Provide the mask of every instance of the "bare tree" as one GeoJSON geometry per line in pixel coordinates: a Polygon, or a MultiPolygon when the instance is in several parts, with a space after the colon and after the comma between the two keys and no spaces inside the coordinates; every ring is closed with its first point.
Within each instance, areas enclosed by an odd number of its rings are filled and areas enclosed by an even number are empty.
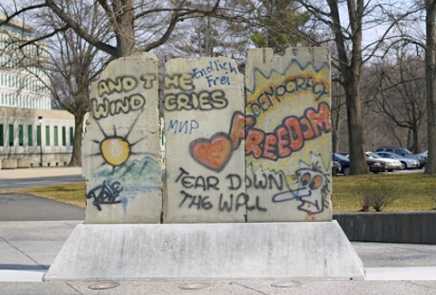
{"type": "MultiPolygon", "coordinates": [[[[16,38],[11,40],[15,46],[11,46],[10,50],[20,55],[18,67],[40,81],[42,86],[49,91],[56,107],[66,110],[74,116],[75,122],[75,129],[72,156],[70,162],[70,166],[81,166],[81,142],[84,117],[89,109],[89,89],[92,82],[103,68],[106,57],[98,54],[99,50],[81,38],[70,28],[66,28],[43,42],[16,38]],[[27,55],[28,51],[24,49],[31,46],[36,47],[38,52],[42,53],[35,57],[27,55]]],[[[103,40],[108,34],[107,29],[99,23],[102,19],[101,14],[95,6],[91,5],[85,0],[77,0],[66,8],[69,14],[74,17],[75,21],[81,25],[89,27],[89,33],[99,37],[103,40]]],[[[54,15],[45,11],[39,11],[34,17],[34,21],[37,25],[35,30],[35,34],[42,34],[61,26],[61,21],[54,15]]]]}
{"type": "Polygon", "coordinates": [[[379,51],[382,44],[389,38],[395,38],[390,34],[400,21],[413,12],[412,10],[401,13],[394,12],[397,7],[378,1],[352,0],[341,1],[333,0],[326,0],[327,12],[319,1],[303,0],[298,0],[302,7],[311,13],[315,19],[330,30],[329,36],[317,44],[334,41],[336,51],[333,57],[333,66],[337,68],[341,75],[340,81],[344,89],[347,113],[349,147],[351,162],[351,174],[368,173],[368,168],[364,155],[364,133],[362,115],[361,78],[363,65],[368,61],[379,51]],[[384,25],[386,30],[375,40],[363,45],[363,33],[364,27],[369,28],[384,25]],[[347,12],[345,21],[343,11],[347,12]]]}
{"type": "Polygon", "coordinates": [[[333,78],[332,91],[332,104],[331,108],[332,116],[332,127],[333,125],[332,134],[332,149],[333,153],[339,152],[340,135],[340,131],[344,120],[345,98],[344,92],[342,86],[337,82],[333,78]]]}
{"type": "Polygon", "coordinates": [[[436,108],[436,57],[436,50],[435,46],[436,30],[435,24],[436,18],[436,0],[425,0],[426,26],[426,46],[425,44],[426,52],[425,58],[426,70],[426,83],[427,119],[427,124],[428,158],[425,170],[426,174],[436,174],[436,108]]]}
{"type": "MultiPolygon", "coordinates": [[[[53,97],[59,106],[73,114],[75,118],[75,137],[73,153],[70,165],[80,165],[81,143],[83,118],[89,108],[89,86],[103,65],[95,60],[104,54],[114,58],[129,55],[137,51],[150,51],[166,43],[179,23],[192,18],[199,18],[214,14],[219,7],[220,0],[214,0],[208,7],[194,6],[188,1],[103,0],[82,0],[78,1],[60,0],[21,1],[7,0],[10,5],[0,3],[0,12],[5,15],[4,20],[0,21],[1,25],[25,16],[30,16],[33,24],[37,24],[39,28],[32,39],[20,42],[19,47],[24,53],[26,46],[39,46],[39,41],[46,40],[49,45],[48,51],[50,58],[42,64],[39,60],[37,66],[45,68],[50,81],[43,81],[51,92],[53,97]]],[[[22,65],[31,71],[33,65],[22,65]]]]}
{"type": "Polygon", "coordinates": [[[419,130],[425,118],[425,84],[424,61],[416,56],[411,56],[406,47],[401,46],[395,50],[394,60],[386,61],[374,66],[372,74],[377,84],[374,98],[375,111],[381,114],[395,126],[407,130],[408,138],[408,148],[418,154],[420,147],[419,142],[419,130]]]}
{"type": "Polygon", "coordinates": [[[71,30],[66,31],[56,35],[55,40],[51,41],[52,45],[58,47],[57,53],[51,53],[46,65],[50,82],[48,86],[57,104],[62,108],[73,114],[75,121],[75,127],[72,157],[70,162],[70,166],[81,166],[81,147],[83,123],[85,115],[89,110],[90,85],[102,69],[103,65],[98,58],[98,50],[83,40],[71,30]]]}
{"type": "Polygon", "coordinates": [[[12,6],[0,5],[0,9],[7,18],[0,24],[5,23],[26,13],[44,11],[54,14],[60,21],[58,26],[47,32],[36,37],[35,40],[40,40],[48,38],[68,28],[72,30],[85,41],[109,55],[115,57],[127,56],[137,51],[149,51],[162,45],[169,39],[177,24],[187,19],[206,16],[214,14],[220,6],[220,0],[215,0],[210,9],[193,6],[190,1],[182,0],[177,1],[115,0],[87,0],[88,4],[102,12],[102,21],[99,23],[109,29],[110,39],[104,39],[90,32],[88,27],[76,19],[69,9],[74,1],[66,0],[40,0],[40,2],[30,1],[23,1],[9,0],[14,2],[12,6]]]}

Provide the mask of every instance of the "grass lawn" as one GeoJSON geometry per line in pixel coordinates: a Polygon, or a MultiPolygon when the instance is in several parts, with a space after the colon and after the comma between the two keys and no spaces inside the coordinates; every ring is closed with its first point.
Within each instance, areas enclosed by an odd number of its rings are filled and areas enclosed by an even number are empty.
{"type": "Polygon", "coordinates": [[[374,195],[384,195],[391,201],[386,206],[383,211],[389,212],[410,211],[429,211],[436,207],[436,178],[425,175],[421,173],[412,173],[408,174],[388,174],[380,175],[372,174],[361,176],[342,176],[334,177],[333,182],[333,195],[332,199],[334,208],[334,212],[353,212],[357,211],[361,208],[362,204],[363,195],[373,196],[374,195]]]}
{"type": "Polygon", "coordinates": [[[62,184],[50,186],[42,187],[38,187],[19,190],[19,192],[23,192],[33,194],[33,195],[43,197],[61,202],[66,203],[83,208],[85,208],[85,183],[73,183],[69,184],[62,184]]]}
{"type": "MultiPolygon", "coordinates": [[[[357,212],[361,207],[363,196],[383,195],[390,201],[385,207],[383,211],[389,212],[408,211],[426,211],[431,210],[436,207],[436,179],[419,173],[403,174],[379,175],[373,174],[362,176],[339,176],[333,178],[333,195],[332,199],[334,208],[334,212],[357,212]]],[[[75,184],[67,184],[19,190],[25,192],[81,207],[85,207],[85,187],[84,183],[79,183],[75,184]]]]}

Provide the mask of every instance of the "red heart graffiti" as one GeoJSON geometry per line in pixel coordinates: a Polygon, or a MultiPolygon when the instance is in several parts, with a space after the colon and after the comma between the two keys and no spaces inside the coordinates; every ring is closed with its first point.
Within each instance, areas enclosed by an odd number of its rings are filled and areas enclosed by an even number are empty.
{"type": "Polygon", "coordinates": [[[225,133],[220,132],[215,134],[209,139],[204,138],[200,138],[195,140],[190,143],[190,151],[191,155],[195,161],[209,169],[219,172],[225,167],[227,163],[230,159],[232,154],[232,144],[229,136],[225,133]]]}

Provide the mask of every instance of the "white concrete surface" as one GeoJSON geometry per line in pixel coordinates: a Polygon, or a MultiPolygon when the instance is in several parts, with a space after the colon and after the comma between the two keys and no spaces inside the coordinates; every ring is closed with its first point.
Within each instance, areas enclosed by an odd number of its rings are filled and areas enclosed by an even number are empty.
{"type": "Polygon", "coordinates": [[[70,176],[81,175],[81,167],[64,167],[62,168],[32,168],[22,169],[4,170],[0,170],[0,180],[24,179],[37,178],[47,177],[62,176],[70,176]]]}
{"type": "Polygon", "coordinates": [[[367,268],[365,269],[366,273],[366,280],[373,281],[371,280],[386,281],[401,281],[405,280],[422,281],[436,281],[436,266],[432,267],[389,267],[367,268]]]}
{"type": "Polygon", "coordinates": [[[337,223],[333,222],[289,223],[197,224],[170,224],[114,225],[80,224],[75,228],[47,273],[45,280],[86,280],[109,279],[117,280],[152,279],[209,279],[264,278],[363,279],[363,264],[337,223]]]}
{"type": "MultiPolygon", "coordinates": [[[[436,281],[436,266],[434,267],[389,267],[365,268],[365,281],[436,281]]],[[[46,270],[0,270],[0,282],[42,282],[46,270]]],[[[291,283],[282,279],[275,282],[276,288],[285,288],[291,283]]],[[[192,283],[191,288],[187,285],[185,289],[196,289],[202,283],[208,286],[203,280],[198,283],[192,283]]]]}
{"type": "Polygon", "coordinates": [[[42,282],[43,275],[45,274],[46,270],[31,270],[33,271],[25,270],[1,270],[0,268],[0,282],[42,282]]]}
{"type": "MultiPolygon", "coordinates": [[[[184,294],[198,294],[202,291],[217,294],[253,294],[248,288],[263,290],[269,294],[280,294],[285,291],[297,294],[316,294],[321,291],[323,295],[330,294],[348,294],[349,288],[353,289],[352,294],[431,294],[436,291],[436,245],[400,244],[372,243],[351,243],[364,262],[366,273],[366,282],[351,281],[340,281],[318,282],[310,280],[292,281],[283,279],[236,281],[211,280],[207,281],[190,281],[192,286],[207,283],[202,290],[183,290],[178,287],[189,283],[177,281],[122,282],[119,288],[113,289],[113,293],[108,290],[103,294],[118,294],[122,291],[141,293],[143,289],[146,295],[149,291],[153,294],[176,294],[180,292],[184,294]],[[271,288],[272,283],[280,283],[283,288],[271,288]],[[404,283],[404,280],[420,282],[404,283]],[[292,282],[298,282],[292,286],[292,282]],[[247,287],[241,287],[238,283],[247,287]],[[402,286],[400,289],[394,286],[402,286]]],[[[53,261],[73,228],[80,221],[34,221],[30,222],[0,222],[0,294],[58,294],[76,294],[67,285],[66,292],[61,287],[65,284],[55,283],[42,283],[41,278],[46,269],[53,261]]],[[[88,283],[76,282],[72,284],[81,290],[84,295],[96,291],[87,290],[88,283]]]]}

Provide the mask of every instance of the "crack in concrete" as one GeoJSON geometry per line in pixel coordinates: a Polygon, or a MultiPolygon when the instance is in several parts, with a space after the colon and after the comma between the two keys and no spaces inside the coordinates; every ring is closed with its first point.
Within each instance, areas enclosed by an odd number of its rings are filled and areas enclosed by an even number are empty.
{"type": "Polygon", "coordinates": [[[23,255],[29,259],[36,264],[40,266],[44,266],[40,263],[35,259],[25,252],[13,244],[5,238],[1,237],[0,236],[0,240],[4,241],[5,243],[23,255]]]}
{"type": "Polygon", "coordinates": [[[80,291],[80,290],[75,287],[70,283],[69,282],[65,282],[66,285],[72,289],[78,294],[81,295],[86,295],[80,291]]]}
{"type": "Polygon", "coordinates": [[[418,283],[410,281],[404,281],[408,284],[419,287],[430,290],[436,290],[436,286],[430,286],[420,283],[418,283]]]}
{"type": "Polygon", "coordinates": [[[246,289],[253,291],[259,294],[266,295],[270,295],[267,293],[252,287],[236,282],[231,282],[228,284],[233,285],[231,284],[239,286],[246,289]]]}

